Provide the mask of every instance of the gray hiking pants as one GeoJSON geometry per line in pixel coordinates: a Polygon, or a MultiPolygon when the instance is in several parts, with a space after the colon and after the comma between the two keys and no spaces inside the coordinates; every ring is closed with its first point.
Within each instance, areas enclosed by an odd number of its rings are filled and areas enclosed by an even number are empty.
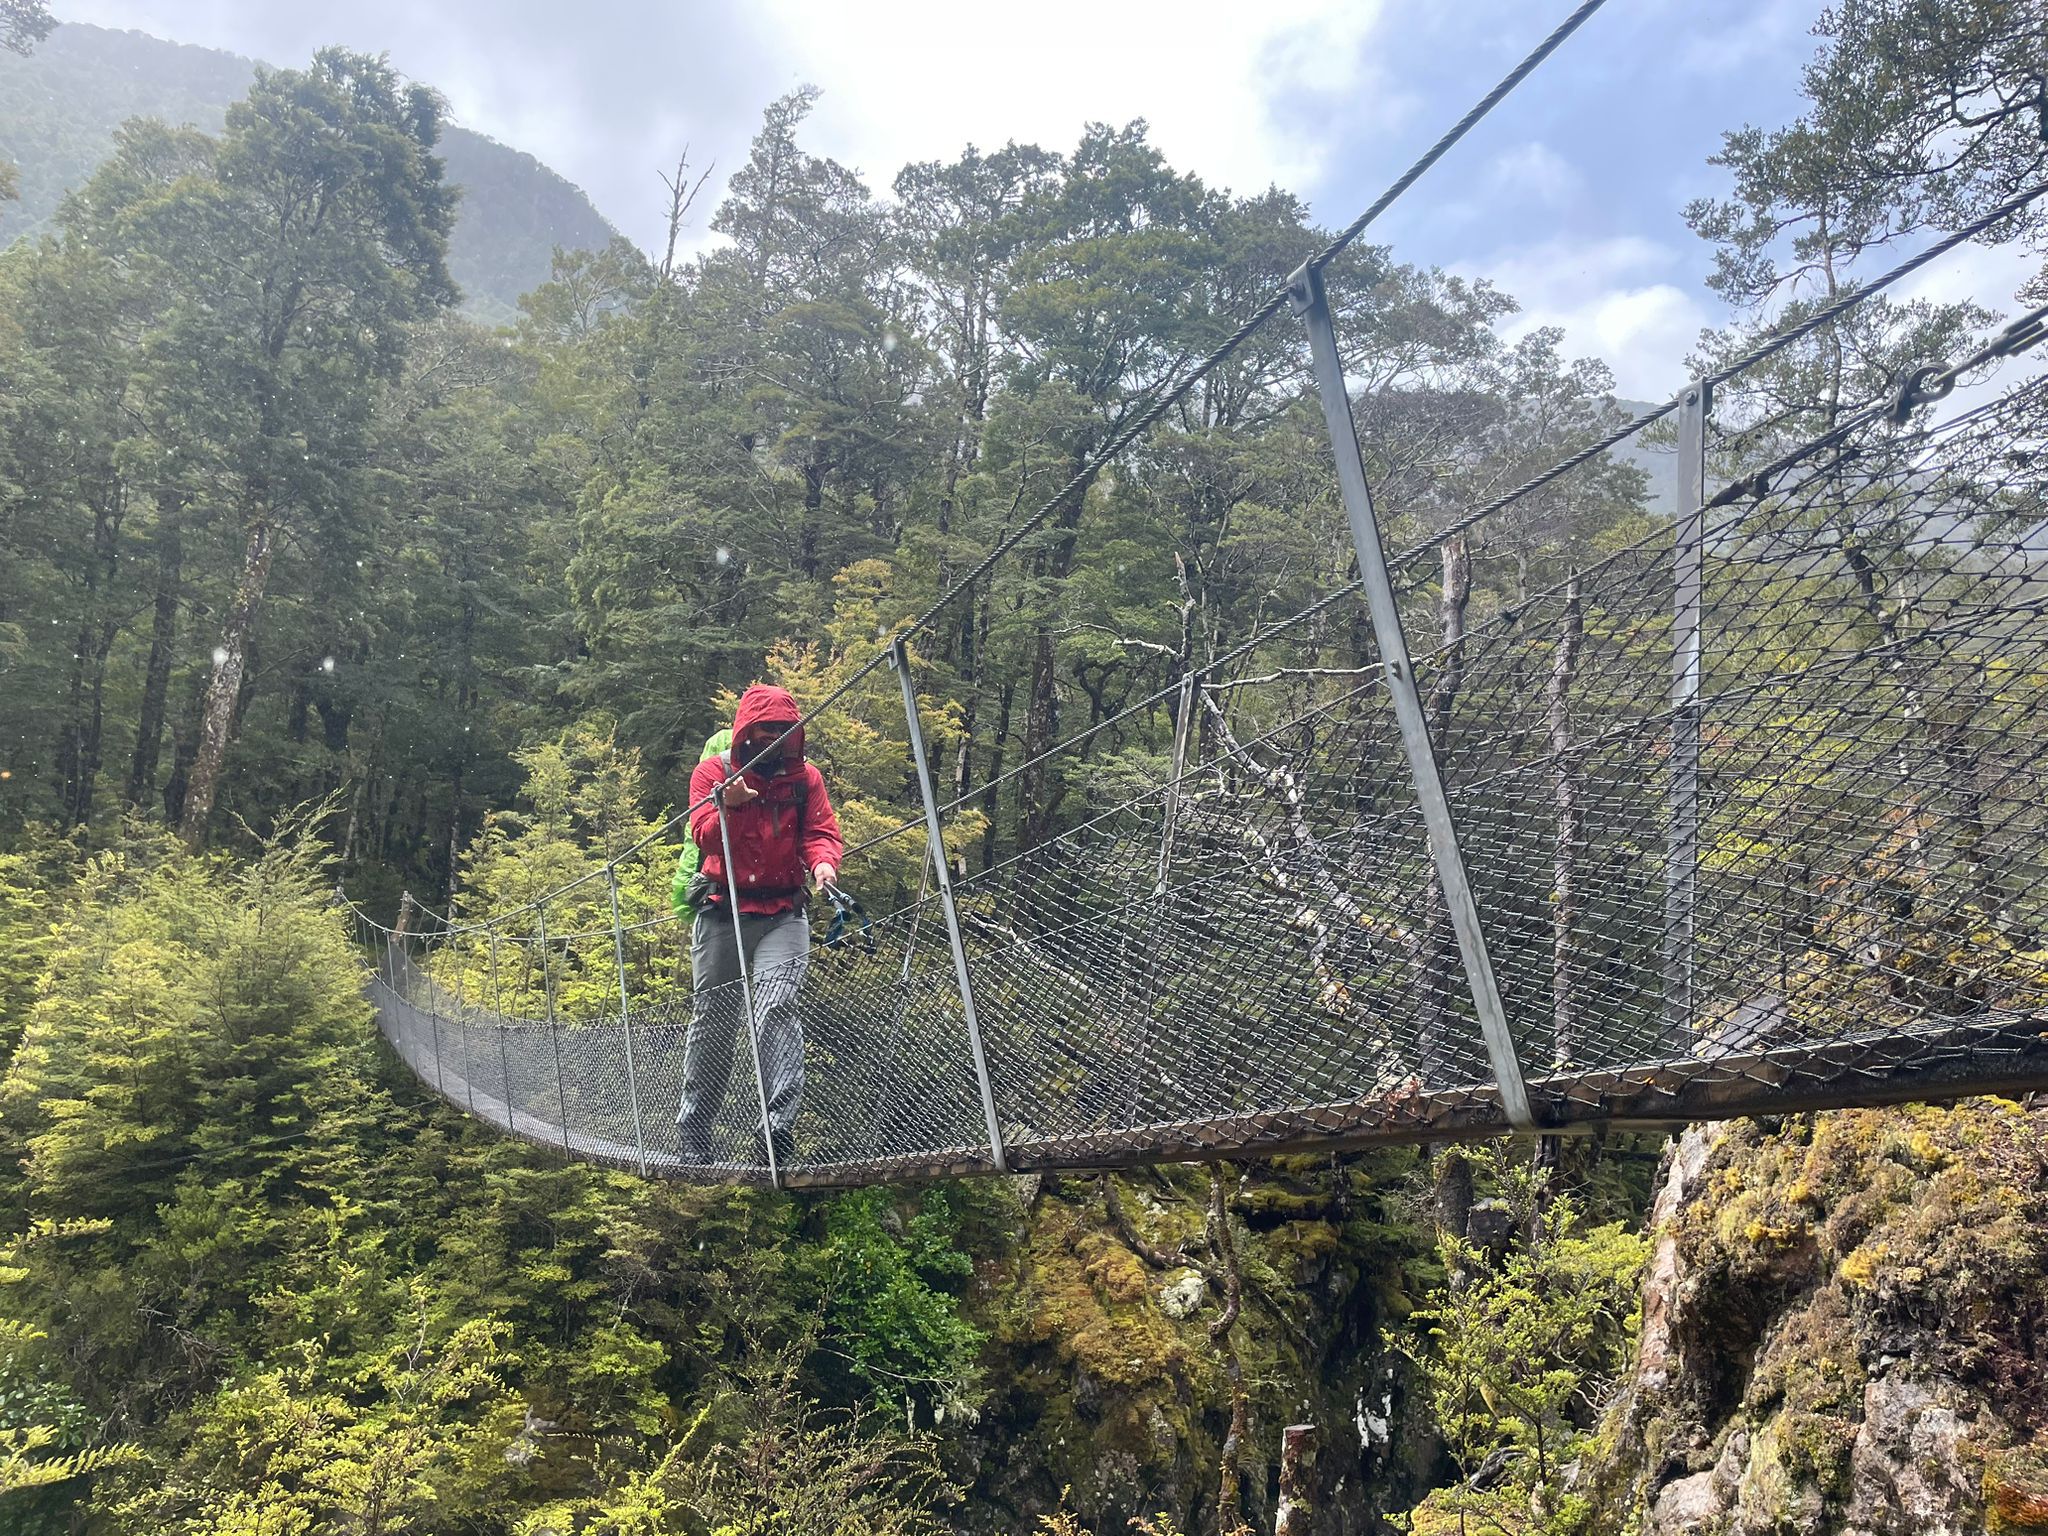
{"type": "MultiPolygon", "coordinates": [[[[714,1123],[727,1094],[736,1054],[746,1057],[743,1073],[751,1079],[753,1068],[733,920],[726,911],[706,906],[697,913],[692,930],[692,1015],[685,1048],[684,1085],[678,1120],[683,1155],[694,1160],[710,1160],[714,1123]]],[[[740,914],[740,932],[745,946],[771,1124],[779,1139],[786,1137],[797,1115],[803,1087],[803,1044],[797,997],[807,965],[810,942],[809,920],[801,910],[771,915],[740,914]]],[[[745,1111],[731,1118],[758,1131],[759,1109],[753,1083],[748,1082],[745,1111]]]]}

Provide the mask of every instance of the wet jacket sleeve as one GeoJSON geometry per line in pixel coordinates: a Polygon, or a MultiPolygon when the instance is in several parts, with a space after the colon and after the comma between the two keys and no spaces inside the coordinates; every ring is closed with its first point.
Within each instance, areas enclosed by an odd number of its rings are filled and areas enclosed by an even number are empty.
{"type": "Polygon", "coordinates": [[[805,833],[802,851],[804,867],[813,871],[820,863],[829,863],[836,869],[841,863],[844,847],[842,833],[830,800],[823,777],[815,765],[806,763],[808,801],[805,816],[805,833]]]}
{"type": "Polygon", "coordinates": [[[692,837],[701,849],[707,853],[716,853],[720,848],[717,806],[707,798],[715,787],[724,781],[726,775],[724,762],[719,757],[708,757],[699,762],[692,774],[689,793],[691,803],[695,808],[690,812],[688,825],[692,837]]]}

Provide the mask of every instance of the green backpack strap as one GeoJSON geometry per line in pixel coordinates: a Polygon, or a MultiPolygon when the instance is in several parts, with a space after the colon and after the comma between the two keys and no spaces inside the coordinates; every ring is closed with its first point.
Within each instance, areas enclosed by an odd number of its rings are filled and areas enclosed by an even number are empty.
{"type": "MultiPolygon", "coordinates": [[[[686,921],[694,920],[696,908],[689,894],[702,862],[702,851],[685,824],[680,852],[671,885],[671,907],[676,916],[686,921]]],[[[701,760],[717,757],[725,761],[730,772],[729,750],[731,742],[730,728],[718,731],[705,741],[701,760]]]]}

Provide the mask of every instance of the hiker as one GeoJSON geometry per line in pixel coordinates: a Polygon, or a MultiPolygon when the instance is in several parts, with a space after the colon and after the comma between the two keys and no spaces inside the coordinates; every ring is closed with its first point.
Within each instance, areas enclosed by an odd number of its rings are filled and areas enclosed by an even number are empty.
{"type": "Polygon", "coordinates": [[[701,863],[685,894],[694,913],[691,952],[693,998],[678,1122],[684,1163],[712,1162],[712,1129],[748,1026],[739,986],[740,965],[715,791],[723,798],[738,896],[738,942],[744,945],[776,1162],[787,1160],[803,1085],[803,1043],[797,1001],[810,947],[805,880],[824,890],[833,886],[844,845],[821,773],[804,758],[804,736],[794,698],[782,688],[756,683],[741,695],[727,749],[700,761],[691,778],[689,831],[701,863]]]}

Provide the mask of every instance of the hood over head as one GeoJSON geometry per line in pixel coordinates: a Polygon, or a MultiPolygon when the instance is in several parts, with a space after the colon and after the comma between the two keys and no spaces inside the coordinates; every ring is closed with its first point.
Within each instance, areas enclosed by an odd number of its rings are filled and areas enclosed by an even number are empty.
{"type": "MultiPolygon", "coordinates": [[[[741,696],[735,712],[733,727],[734,745],[749,727],[764,722],[788,722],[800,720],[802,712],[789,692],[779,686],[757,683],[748,687],[741,696]]],[[[783,743],[781,751],[786,762],[801,762],[804,756],[805,728],[800,725],[783,743]]]]}

